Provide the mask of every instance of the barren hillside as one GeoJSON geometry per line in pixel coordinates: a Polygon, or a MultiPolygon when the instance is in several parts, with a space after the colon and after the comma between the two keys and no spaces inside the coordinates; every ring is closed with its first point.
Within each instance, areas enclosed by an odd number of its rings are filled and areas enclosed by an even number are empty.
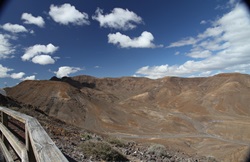
{"type": "Polygon", "coordinates": [[[14,87],[6,89],[8,96],[20,102],[30,105],[35,109],[66,122],[92,131],[117,137],[136,140],[142,142],[154,142],[164,144],[191,154],[195,154],[215,157],[219,160],[224,161],[244,161],[249,147],[250,139],[250,76],[242,74],[235,73],[233,74],[221,74],[206,78],[189,78],[167,77],[155,80],[144,78],[125,77],[121,78],[96,78],[88,76],[65,77],[61,79],[54,77],[47,81],[25,81],[14,87]]]}

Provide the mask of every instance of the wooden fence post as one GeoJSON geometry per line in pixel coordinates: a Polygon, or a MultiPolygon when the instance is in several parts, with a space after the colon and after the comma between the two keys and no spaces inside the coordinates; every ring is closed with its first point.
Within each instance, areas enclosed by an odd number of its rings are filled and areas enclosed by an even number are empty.
{"type": "Polygon", "coordinates": [[[36,160],[33,150],[30,139],[27,127],[25,124],[25,140],[26,148],[28,153],[29,161],[32,162],[36,162],[36,160]]]}
{"type": "MultiPolygon", "coordinates": [[[[1,112],[1,120],[3,125],[7,128],[8,128],[8,115],[3,112],[1,112]]],[[[9,149],[9,145],[7,139],[2,132],[2,140],[7,149],[9,149]]]]}

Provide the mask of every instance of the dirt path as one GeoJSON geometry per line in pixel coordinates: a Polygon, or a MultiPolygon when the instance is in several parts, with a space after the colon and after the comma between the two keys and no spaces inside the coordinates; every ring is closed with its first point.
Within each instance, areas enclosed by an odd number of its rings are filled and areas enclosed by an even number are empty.
{"type": "Polygon", "coordinates": [[[206,133],[204,132],[205,126],[203,126],[200,122],[195,120],[196,119],[193,119],[188,116],[181,113],[169,113],[176,116],[182,119],[187,121],[188,122],[192,124],[197,131],[197,132],[202,133],[206,133]]]}

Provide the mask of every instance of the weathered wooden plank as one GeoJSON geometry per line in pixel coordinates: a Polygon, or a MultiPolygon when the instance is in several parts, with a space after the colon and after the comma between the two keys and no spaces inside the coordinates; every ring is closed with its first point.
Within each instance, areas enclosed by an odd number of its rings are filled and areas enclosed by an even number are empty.
{"type": "Polygon", "coordinates": [[[22,153],[21,156],[21,162],[29,162],[28,153],[27,155],[27,150],[25,148],[21,150],[23,151],[20,153],[22,153]]]}
{"type": "Polygon", "coordinates": [[[10,116],[16,119],[17,120],[23,122],[21,123],[26,123],[24,122],[32,117],[29,116],[16,111],[14,111],[10,109],[3,107],[0,106],[0,111],[1,111],[10,116]]]}
{"type": "Polygon", "coordinates": [[[62,153],[56,146],[55,144],[48,135],[37,120],[37,119],[34,118],[31,120],[26,121],[26,124],[29,134],[32,147],[37,161],[42,162],[52,162],[57,161],[64,162],[68,162],[68,161],[62,153]]]}
{"type": "Polygon", "coordinates": [[[25,123],[25,135],[26,147],[19,141],[17,139],[7,128],[2,125],[4,124],[0,124],[0,129],[4,131],[5,132],[4,136],[8,138],[8,141],[12,141],[10,143],[17,152],[19,157],[22,158],[22,161],[28,161],[28,157],[26,157],[28,151],[29,156],[34,156],[34,157],[30,157],[31,161],[33,161],[35,157],[36,161],[41,162],[52,162],[56,161],[61,162],[68,162],[68,161],[62,153],[48,135],[38,121],[34,118],[29,116],[9,109],[4,107],[0,107],[0,111],[24,123],[25,123]],[[13,143],[16,139],[17,143],[21,143],[21,145],[13,143]],[[10,134],[6,133],[9,132],[10,134]]]}
{"type": "Polygon", "coordinates": [[[3,125],[7,126],[8,122],[8,115],[6,113],[2,112],[1,113],[1,121],[3,124],[3,125]]]}
{"type": "Polygon", "coordinates": [[[6,162],[14,162],[14,161],[10,153],[6,147],[2,140],[0,140],[0,146],[1,150],[6,162]]]}
{"type": "Polygon", "coordinates": [[[24,144],[19,141],[1,122],[0,124],[0,129],[2,133],[6,138],[9,142],[10,144],[16,152],[20,158],[24,158],[26,159],[28,158],[24,156],[27,156],[27,151],[24,144]]]}

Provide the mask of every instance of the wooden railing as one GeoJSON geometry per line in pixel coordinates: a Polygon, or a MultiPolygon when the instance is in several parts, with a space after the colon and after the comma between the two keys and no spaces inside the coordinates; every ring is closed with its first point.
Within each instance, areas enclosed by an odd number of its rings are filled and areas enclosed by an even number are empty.
{"type": "Polygon", "coordinates": [[[24,162],[69,162],[62,153],[48,135],[40,124],[36,119],[32,117],[12,110],[4,107],[0,107],[1,118],[0,129],[1,133],[0,146],[3,155],[5,159],[5,161],[9,162],[14,161],[13,154],[21,161],[24,162]],[[24,140],[21,140],[20,137],[13,132],[10,127],[11,123],[10,118],[22,123],[24,126],[23,131],[24,140]]]}

